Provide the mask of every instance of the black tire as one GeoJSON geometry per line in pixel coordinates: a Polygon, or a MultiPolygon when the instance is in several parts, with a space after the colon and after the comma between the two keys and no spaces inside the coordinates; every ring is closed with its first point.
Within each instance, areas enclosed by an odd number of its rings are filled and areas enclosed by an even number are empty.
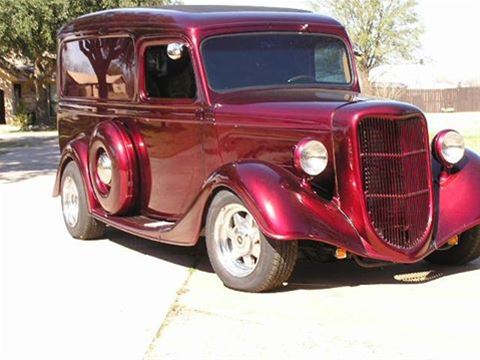
{"type": "Polygon", "coordinates": [[[86,194],[82,177],[77,164],[73,161],[70,161],[66,166],[62,175],[61,187],[62,205],[62,211],[65,225],[71,236],[77,239],[88,240],[101,238],[105,233],[105,224],[97,220],[91,216],[88,210],[86,194]],[[73,226],[69,224],[65,216],[64,201],[64,185],[65,181],[68,177],[72,178],[76,186],[78,193],[78,220],[73,226]]]}
{"type": "Polygon", "coordinates": [[[479,225],[461,234],[459,244],[447,250],[434,252],[426,258],[427,261],[434,264],[445,265],[463,265],[472,261],[480,257],[480,225],[479,225]]]}
{"type": "Polygon", "coordinates": [[[249,292],[262,292],[271,290],[279,287],[290,278],[296,262],[298,249],[298,245],[297,241],[279,241],[267,238],[260,232],[260,243],[261,251],[255,268],[252,273],[244,277],[237,277],[231,274],[224,266],[219,258],[217,247],[214,237],[214,229],[215,221],[221,210],[228,204],[239,204],[244,206],[241,200],[229,191],[221,191],[216,196],[211,203],[206,220],[206,244],[209,258],[212,266],[218,276],[227,287],[237,290],[249,292]]]}

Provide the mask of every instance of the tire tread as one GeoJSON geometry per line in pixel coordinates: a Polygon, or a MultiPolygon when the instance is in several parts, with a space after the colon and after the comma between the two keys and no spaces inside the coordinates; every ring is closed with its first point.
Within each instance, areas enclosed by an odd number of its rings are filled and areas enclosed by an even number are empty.
{"type": "MultiPolygon", "coordinates": [[[[297,241],[284,241],[280,242],[276,242],[274,246],[275,253],[270,271],[264,282],[256,291],[261,292],[268,291],[280,287],[290,278],[296,263],[298,247],[297,241]]],[[[267,240],[272,245],[273,240],[267,240]]]]}

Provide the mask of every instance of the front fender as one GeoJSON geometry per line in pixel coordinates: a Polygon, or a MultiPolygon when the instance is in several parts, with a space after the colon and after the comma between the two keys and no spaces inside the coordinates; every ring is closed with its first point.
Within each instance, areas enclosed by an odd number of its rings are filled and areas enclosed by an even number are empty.
{"type": "Polygon", "coordinates": [[[70,161],[75,161],[79,168],[87,195],[87,205],[90,212],[94,208],[98,207],[98,203],[94,195],[93,189],[90,180],[88,165],[88,161],[89,141],[85,136],[81,136],[74,139],[66,145],[62,152],[59,164],[57,171],[53,194],[54,197],[59,196],[61,191],[61,181],[64,169],[70,161]]]}
{"type": "Polygon", "coordinates": [[[472,228],[480,223],[480,156],[471,151],[467,150],[466,155],[464,159],[457,168],[447,175],[441,177],[440,170],[440,165],[434,162],[435,168],[435,176],[438,180],[436,184],[436,218],[437,220],[434,244],[436,248],[443,246],[448,240],[454,236],[472,228]]]}
{"type": "Polygon", "coordinates": [[[228,188],[239,196],[256,220],[263,233],[268,237],[279,240],[314,240],[345,248],[350,251],[357,254],[365,254],[363,242],[349,220],[341,211],[334,202],[323,199],[313,191],[309,184],[283,168],[261,161],[243,161],[224,166],[208,179],[213,188],[228,188]]]}

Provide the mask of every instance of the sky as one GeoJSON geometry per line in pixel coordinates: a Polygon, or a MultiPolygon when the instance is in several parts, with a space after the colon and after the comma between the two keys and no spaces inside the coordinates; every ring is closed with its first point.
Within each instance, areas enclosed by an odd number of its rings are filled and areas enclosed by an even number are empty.
{"type": "MultiPolygon", "coordinates": [[[[436,70],[450,80],[458,82],[476,79],[480,80],[480,68],[478,64],[480,56],[480,47],[478,39],[480,32],[480,0],[419,0],[418,12],[426,30],[421,40],[422,46],[419,54],[426,62],[435,66],[436,70]]],[[[236,5],[254,5],[288,7],[304,9],[309,9],[309,0],[303,0],[291,1],[287,0],[273,0],[261,2],[257,0],[184,0],[184,4],[189,5],[211,4],[236,5]]]]}

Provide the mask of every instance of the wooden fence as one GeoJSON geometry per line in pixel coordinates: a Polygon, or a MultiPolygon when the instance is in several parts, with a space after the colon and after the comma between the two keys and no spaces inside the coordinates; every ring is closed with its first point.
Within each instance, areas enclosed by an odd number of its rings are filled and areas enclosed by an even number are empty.
{"type": "Polygon", "coordinates": [[[425,112],[442,112],[446,111],[465,112],[469,112],[480,111],[480,87],[472,87],[470,88],[438,89],[439,90],[402,90],[394,97],[398,100],[414,104],[420,108],[425,112]]]}

